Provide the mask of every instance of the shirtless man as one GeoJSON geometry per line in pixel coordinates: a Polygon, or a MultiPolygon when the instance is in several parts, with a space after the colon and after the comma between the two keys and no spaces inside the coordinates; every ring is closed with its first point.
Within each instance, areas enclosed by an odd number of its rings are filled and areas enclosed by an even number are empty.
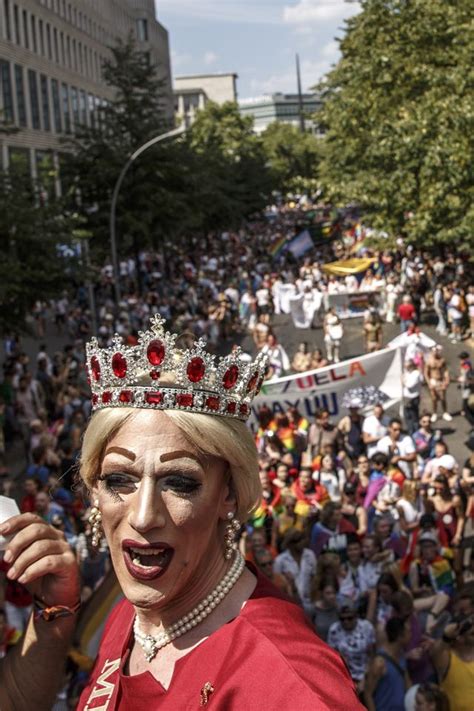
{"type": "Polygon", "coordinates": [[[431,416],[431,422],[437,421],[437,407],[439,402],[441,404],[443,420],[451,421],[452,417],[448,411],[446,399],[446,391],[450,381],[449,374],[446,361],[442,354],[442,348],[439,344],[431,348],[431,352],[425,364],[424,376],[429,388],[433,406],[433,413],[431,416]]]}

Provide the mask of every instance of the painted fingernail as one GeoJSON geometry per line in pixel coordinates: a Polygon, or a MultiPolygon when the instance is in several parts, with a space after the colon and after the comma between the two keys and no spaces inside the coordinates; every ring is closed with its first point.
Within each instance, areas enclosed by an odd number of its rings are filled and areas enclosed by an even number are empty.
{"type": "Polygon", "coordinates": [[[7,550],[4,555],[4,561],[7,563],[11,562],[13,558],[13,556],[10,550],[7,550]]]}
{"type": "Polygon", "coordinates": [[[14,567],[11,567],[6,574],[6,576],[10,579],[14,579],[15,575],[16,575],[16,571],[14,567]]]}
{"type": "Polygon", "coordinates": [[[27,578],[27,576],[26,575],[22,575],[18,580],[18,582],[22,584],[26,582],[27,578]]]}

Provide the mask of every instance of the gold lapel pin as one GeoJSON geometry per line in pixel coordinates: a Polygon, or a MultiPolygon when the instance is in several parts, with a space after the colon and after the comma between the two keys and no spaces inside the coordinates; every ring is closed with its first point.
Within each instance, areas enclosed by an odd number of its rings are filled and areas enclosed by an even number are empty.
{"type": "Polygon", "coordinates": [[[214,691],[215,690],[211,683],[209,681],[205,683],[200,692],[201,699],[200,700],[200,706],[204,706],[208,703],[210,696],[214,691]]]}

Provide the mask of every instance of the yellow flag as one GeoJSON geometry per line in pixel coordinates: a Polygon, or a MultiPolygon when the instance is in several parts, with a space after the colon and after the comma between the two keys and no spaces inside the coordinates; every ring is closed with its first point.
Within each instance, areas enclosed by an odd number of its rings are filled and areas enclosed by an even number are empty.
{"type": "Polygon", "coordinates": [[[374,258],[353,258],[353,259],[338,261],[326,264],[323,266],[323,270],[327,273],[337,276],[342,276],[359,273],[368,269],[377,260],[374,258]]]}

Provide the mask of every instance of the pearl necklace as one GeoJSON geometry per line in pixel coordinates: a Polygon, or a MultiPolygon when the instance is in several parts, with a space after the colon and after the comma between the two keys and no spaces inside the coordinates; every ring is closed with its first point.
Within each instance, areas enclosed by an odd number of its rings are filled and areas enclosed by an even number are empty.
{"type": "Polygon", "coordinates": [[[185,615],[158,635],[154,636],[141,632],[137,616],[135,618],[133,628],[135,639],[142,648],[145,656],[149,663],[153,660],[159,650],[187,632],[202,622],[224,598],[231,590],[243,572],[245,565],[245,560],[237,550],[232,566],[213,591],[204,599],[189,613],[185,615]]]}

